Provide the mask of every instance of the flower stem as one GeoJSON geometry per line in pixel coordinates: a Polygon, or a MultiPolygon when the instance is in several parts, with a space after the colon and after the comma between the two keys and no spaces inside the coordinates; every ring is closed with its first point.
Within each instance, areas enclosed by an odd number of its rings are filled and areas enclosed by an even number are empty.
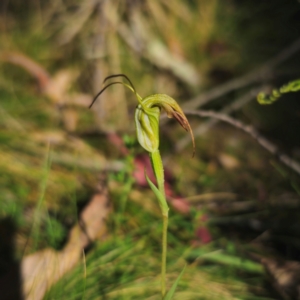
{"type": "Polygon", "coordinates": [[[167,239],[168,217],[168,207],[166,201],[164,185],[164,173],[162,161],[159,151],[158,149],[150,154],[151,161],[153,170],[157,181],[158,188],[160,192],[163,196],[166,204],[162,210],[163,223],[162,236],[162,254],[161,277],[161,289],[162,299],[163,299],[166,293],[166,268],[167,246],[167,239]]]}
{"type": "Polygon", "coordinates": [[[165,198],[164,179],[164,173],[162,161],[159,150],[155,150],[155,151],[150,153],[150,157],[152,166],[157,182],[158,188],[161,193],[164,197],[165,198]]]}
{"type": "Polygon", "coordinates": [[[162,276],[161,283],[161,289],[162,299],[164,298],[166,291],[166,266],[167,248],[167,236],[168,220],[168,216],[163,216],[163,223],[162,242],[162,256],[161,275],[162,276]]]}

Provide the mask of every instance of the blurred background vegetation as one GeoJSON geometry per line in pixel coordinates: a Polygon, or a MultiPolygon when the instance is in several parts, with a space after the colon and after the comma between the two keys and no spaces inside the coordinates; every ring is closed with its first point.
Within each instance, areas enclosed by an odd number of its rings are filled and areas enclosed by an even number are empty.
{"type": "Polygon", "coordinates": [[[133,117],[136,101],[122,86],[115,86],[104,93],[92,109],[87,109],[94,96],[102,87],[102,80],[110,74],[123,73],[129,77],[142,97],[155,93],[165,93],[177,100],[184,109],[195,110],[199,109],[212,110],[229,115],[255,128],[280,149],[277,156],[269,153],[251,137],[231,126],[213,119],[188,116],[196,136],[196,156],[192,159],[191,140],[174,121],[162,119],[162,156],[165,161],[171,209],[168,262],[168,280],[171,285],[186,262],[188,267],[179,286],[175,299],[300,299],[300,190],[299,175],[277,159],[282,151],[295,161],[300,160],[300,110],[299,93],[288,94],[271,106],[260,106],[255,99],[259,91],[269,92],[274,88],[300,77],[300,5],[298,1],[172,0],[112,0],[52,0],[1,0],[0,8],[0,286],[8,290],[6,299],[18,299],[9,289],[17,283],[10,275],[16,268],[24,285],[24,299],[158,299],[160,252],[160,220],[155,200],[144,182],[143,171],[148,162],[135,139],[133,117]],[[93,201],[93,196],[105,197],[99,209],[99,225],[96,216],[86,218],[95,221],[94,236],[87,241],[81,236],[79,245],[74,246],[79,252],[70,252],[75,230],[84,231],[82,223],[83,213],[93,201]],[[30,293],[40,289],[37,277],[44,277],[33,269],[42,261],[45,270],[54,265],[62,272],[58,278],[50,280],[35,298],[30,293]],[[62,260],[47,260],[49,252],[56,255],[66,253],[62,260]],[[71,259],[72,268],[62,267],[63,261],[71,259]],[[26,258],[34,258],[35,263],[28,268],[26,258]],[[24,269],[36,276],[33,284],[24,269]]]}

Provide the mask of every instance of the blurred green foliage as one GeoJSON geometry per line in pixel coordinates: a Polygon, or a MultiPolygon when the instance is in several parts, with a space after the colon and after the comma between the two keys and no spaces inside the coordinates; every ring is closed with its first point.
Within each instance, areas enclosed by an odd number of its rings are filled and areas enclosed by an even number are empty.
{"type": "MultiPolygon", "coordinates": [[[[151,193],[135,184],[132,177],[134,156],[138,151],[133,133],[133,122],[127,120],[127,116],[108,118],[128,105],[128,115],[132,116],[136,101],[116,87],[102,99],[101,107],[92,112],[87,109],[90,98],[100,90],[103,78],[113,73],[126,73],[139,87],[137,91],[144,95],[160,92],[168,94],[183,103],[203,91],[241,75],[266,62],[298,37],[300,6],[297,1],[274,1],[270,2],[201,0],[187,1],[74,1],[3,0],[0,4],[0,189],[0,219],[11,217],[16,226],[15,250],[17,258],[47,247],[61,249],[67,237],[69,229],[77,222],[79,212],[88,202],[99,181],[99,173],[109,173],[108,182],[114,209],[109,221],[109,233],[106,241],[98,242],[87,251],[86,259],[56,284],[47,294],[46,299],[136,299],[155,295],[159,288],[159,280],[156,276],[160,262],[159,225],[157,221],[158,208],[150,203],[151,193]],[[15,54],[21,54],[38,64],[53,84],[47,92],[38,73],[9,57],[16,58],[15,54]],[[127,133],[123,138],[131,151],[127,158],[122,157],[121,148],[108,141],[107,132],[127,133]],[[68,71],[66,82],[54,79],[62,71],[68,71]],[[77,93],[88,98],[76,98],[77,93]],[[57,92],[59,97],[55,98],[52,92],[57,92]]],[[[237,195],[237,200],[191,201],[195,213],[187,216],[172,212],[169,237],[170,253],[168,260],[171,284],[187,261],[189,265],[179,286],[177,299],[201,299],[277,299],[270,290],[265,288],[265,278],[260,265],[249,258],[247,251],[269,256],[266,250],[252,249],[251,241],[267,230],[275,232],[266,243],[286,259],[296,259],[299,255],[299,204],[297,192],[299,177],[281,166],[249,138],[227,126],[218,126],[197,139],[196,159],[190,160],[190,148],[178,155],[173,153],[175,141],[184,134],[172,122],[163,127],[164,133],[162,152],[173,175],[172,188],[177,195],[194,196],[225,192],[237,195]],[[200,213],[208,216],[213,243],[199,246],[195,233],[197,227],[196,216],[200,213]],[[236,160],[233,167],[224,160],[224,154],[236,160]]],[[[298,159],[299,155],[299,103],[296,95],[286,95],[288,101],[277,102],[268,111],[253,101],[234,115],[245,120],[272,137],[298,159]]],[[[280,67],[264,84],[279,86],[299,76],[299,60],[297,54],[280,67]]],[[[245,92],[238,90],[221,97],[217,102],[208,104],[207,108],[220,109],[245,92]]],[[[198,126],[198,120],[192,120],[192,127],[198,126]]]]}

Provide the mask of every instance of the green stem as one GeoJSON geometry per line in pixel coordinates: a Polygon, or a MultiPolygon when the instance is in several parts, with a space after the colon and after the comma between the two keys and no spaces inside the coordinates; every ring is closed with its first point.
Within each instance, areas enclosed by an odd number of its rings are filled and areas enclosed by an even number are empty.
{"type": "MultiPolygon", "coordinates": [[[[165,206],[167,208],[163,209],[162,207],[163,226],[162,235],[162,254],[161,277],[161,289],[162,299],[163,299],[166,293],[166,268],[167,246],[167,239],[168,217],[168,209],[167,202],[165,206]]],[[[151,161],[153,170],[157,181],[158,188],[160,192],[163,196],[166,202],[165,192],[164,185],[164,173],[162,161],[159,151],[158,149],[150,154],[151,161]]]]}
{"type": "Polygon", "coordinates": [[[162,278],[161,283],[161,289],[162,299],[163,299],[166,293],[166,266],[167,248],[167,236],[168,220],[168,216],[163,216],[163,223],[162,242],[162,257],[161,274],[162,278]]]}
{"type": "Polygon", "coordinates": [[[151,162],[154,173],[156,178],[159,191],[161,192],[165,199],[164,179],[164,173],[162,161],[159,150],[153,151],[155,152],[150,153],[151,162]]]}

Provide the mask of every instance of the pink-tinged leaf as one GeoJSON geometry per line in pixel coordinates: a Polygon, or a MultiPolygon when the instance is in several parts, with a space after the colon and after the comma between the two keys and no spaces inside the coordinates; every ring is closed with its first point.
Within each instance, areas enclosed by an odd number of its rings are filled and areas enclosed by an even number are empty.
{"type": "Polygon", "coordinates": [[[205,214],[199,218],[198,224],[200,224],[196,230],[196,236],[198,240],[198,242],[201,242],[202,244],[206,244],[211,242],[212,241],[212,237],[208,227],[207,227],[206,223],[208,220],[208,216],[205,214]]]}
{"type": "Polygon", "coordinates": [[[208,228],[204,226],[200,227],[198,227],[196,231],[196,235],[199,240],[202,244],[207,244],[211,242],[212,241],[212,237],[208,228]]]}

